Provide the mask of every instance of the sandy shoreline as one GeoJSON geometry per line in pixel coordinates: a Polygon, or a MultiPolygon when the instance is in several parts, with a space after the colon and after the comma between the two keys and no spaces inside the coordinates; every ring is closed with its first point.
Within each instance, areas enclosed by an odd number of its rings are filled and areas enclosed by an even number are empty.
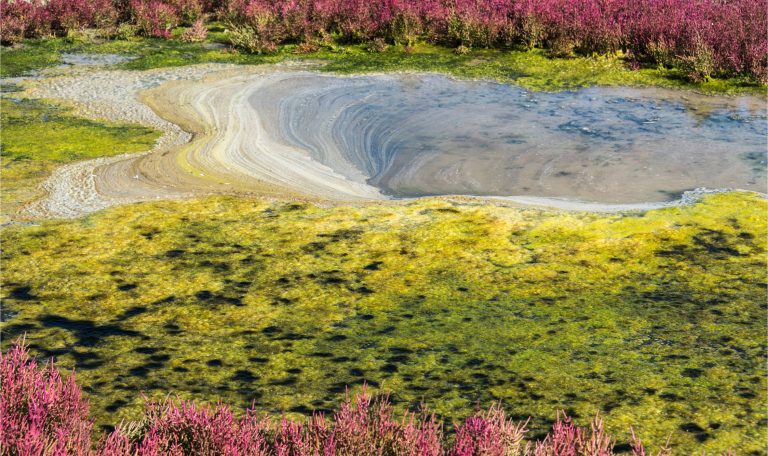
{"type": "MultiPolygon", "coordinates": [[[[279,97],[283,93],[302,90],[301,77],[335,79],[339,77],[306,72],[295,64],[246,67],[231,65],[201,65],[177,68],[143,71],[75,69],[60,76],[29,81],[26,85],[26,95],[35,98],[66,100],[74,105],[77,113],[89,118],[138,123],[163,131],[153,150],[142,153],[87,160],[58,168],[44,184],[47,196],[22,208],[25,218],[76,218],[112,206],[144,201],[184,198],[220,194],[298,199],[328,203],[379,202],[392,199],[366,181],[365,173],[332,147],[326,148],[332,156],[322,156],[322,162],[282,138],[277,120],[281,115],[279,97]],[[269,92],[268,87],[281,84],[281,91],[269,92]]],[[[689,194],[679,201],[624,204],[608,204],[533,196],[501,197],[442,197],[486,201],[502,204],[555,208],[566,210],[608,212],[645,210],[692,202],[701,191],[689,194]]]]}
{"type": "Polygon", "coordinates": [[[143,153],[93,159],[62,166],[43,184],[48,196],[25,206],[22,215],[34,218],[75,218],[115,205],[163,199],[174,199],[219,194],[296,197],[338,201],[367,199],[378,200],[385,198],[378,190],[368,185],[350,181],[327,167],[313,161],[300,151],[272,141],[260,128],[254,113],[236,102],[260,89],[259,81],[269,81],[271,75],[280,73],[276,67],[236,67],[228,65],[205,65],[147,72],[105,71],[33,81],[26,93],[33,98],[65,100],[74,104],[76,113],[90,118],[137,123],[161,130],[163,134],[153,149],[143,153]]]}

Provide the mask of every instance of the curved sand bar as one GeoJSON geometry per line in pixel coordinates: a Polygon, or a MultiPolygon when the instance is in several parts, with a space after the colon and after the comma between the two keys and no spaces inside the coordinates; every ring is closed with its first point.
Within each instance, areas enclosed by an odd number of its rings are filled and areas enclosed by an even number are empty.
{"type": "Polygon", "coordinates": [[[468,195],[493,197],[497,200],[581,210],[621,210],[644,209],[672,204],[687,190],[700,187],[760,190],[764,174],[764,101],[753,98],[718,98],[652,89],[592,89],[554,94],[532,94],[513,86],[474,82],[462,82],[435,75],[382,75],[347,77],[330,76],[278,66],[264,67],[200,66],[142,72],[109,71],[84,73],[36,82],[30,90],[33,96],[70,99],[88,116],[139,122],[165,131],[156,148],[148,153],[84,161],[58,169],[47,183],[48,197],[25,208],[31,216],[75,217],[116,204],[214,194],[260,195],[330,201],[367,201],[430,195],[468,195]]]}

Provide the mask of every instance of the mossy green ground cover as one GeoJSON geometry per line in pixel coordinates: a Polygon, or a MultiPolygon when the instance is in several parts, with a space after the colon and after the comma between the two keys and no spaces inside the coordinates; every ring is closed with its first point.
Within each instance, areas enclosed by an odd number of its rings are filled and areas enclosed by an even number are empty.
{"type": "Polygon", "coordinates": [[[15,98],[13,93],[4,93],[0,99],[0,176],[2,182],[2,218],[6,218],[22,204],[40,196],[38,186],[54,168],[66,163],[83,159],[149,150],[159,136],[159,132],[140,126],[97,122],[73,116],[68,108],[39,101],[15,98]]]}
{"type": "Polygon", "coordinates": [[[467,415],[475,404],[501,400],[513,416],[533,416],[534,430],[540,432],[561,408],[585,422],[598,411],[623,440],[632,424],[644,439],[662,442],[668,438],[683,454],[734,447],[741,455],[764,451],[766,380],[764,373],[766,201],[754,194],[732,193],[711,196],[693,206],[626,215],[571,214],[428,199],[410,203],[331,208],[218,197],[195,201],[142,204],[116,208],[76,221],[45,222],[35,227],[13,227],[2,230],[4,279],[3,312],[14,317],[2,327],[5,345],[24,332],[35,353],[58,356],[63,368],[77,368],[79,381],[90,394],[101,424],[136,417],[142,402],[139,390],[158,397],[171,392],[194,398],[300,413],[331,408],[342,398],[346,385],[391,389],[399,406],[423,402],[449,420],[467,415]]]}
{"type": "Polygon", "coordinates": [[[69,48],[69,43],[60,39],[28,40],[25,45],[14,48],[0,48],[0,76],[5,77],[13,77],[25,74],[47,67],[55,65],[61,62],[61,53],[69,48]]]}
{"type": "Polygon", "coordinates": [[[392,46],[383,52],[368,52],[364,45],[333,44],[321,47],[316,53],[295,54],[296,45],[284,45],[273,55],[254,55],[215,45],[228,45],[228,38],[222,28],[214,24],[207,43],[187,43],[177,40],[138,38],[128,40],[72,41],[64,38],[30,41],[15,49],[2,49],[0,71],[1,76],[15,76],[61,62],[61,53],[113,53],[131,55],[137,58],[119,66],[128,69],[144,69],[214,62],[221,63],[254,64],[273,63],[288,60],[315,61],[322,64],[319,69],[332,72],[351,73],[390,71],[427,71],[447,73],[460,77],[490,79],[517,84],[535,90],[561,90],[596,85],[625,85],[682,88],[713,93],[742,93],[765,94],[765,87],[746,80],[736,79],[715,79],[695,84],[686,82],[680,70],[655,68],[631,69],[620,56],[607,56],[564,58],[549,58],[545,50],[513,50],[475,49],[464,55],[458,55],[448,48],[421,43],[406,50],[403,46],[392,46]]]}

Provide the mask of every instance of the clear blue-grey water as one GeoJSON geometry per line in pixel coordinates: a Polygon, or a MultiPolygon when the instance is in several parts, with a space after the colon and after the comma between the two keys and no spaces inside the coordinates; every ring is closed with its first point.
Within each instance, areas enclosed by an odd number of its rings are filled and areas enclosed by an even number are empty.
{"type": "Polygon", "coordinates": [[[311,75],[293,80],[279,98],[279,132],[288,143],[306,150],[311,156],[345,175],[365,181],[396,197],[454,194],[512,196],[527,195],[612,203],[670,201],[684,191],[701,187],[765,191],[766,133],[768,126],[764,100],[754,97],[714,97],[670,90],[631,88],[592,88],[552,93],[531,92],[515,86],[485,82],[459,81],[439,75],[397,75],[354,77],[333,77],[311,75]]]}

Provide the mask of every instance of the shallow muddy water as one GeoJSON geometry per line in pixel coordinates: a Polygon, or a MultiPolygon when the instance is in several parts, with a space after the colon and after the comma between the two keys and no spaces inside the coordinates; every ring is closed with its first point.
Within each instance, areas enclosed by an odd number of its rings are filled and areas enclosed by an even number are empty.
{"type": "Polygon", "coordinates": [[[96,65],[100,66],[109,65],[114,65],[135,59],[135,57],[116,54],[90,54],[66,53],[62,55],[62,60],[65,65],[96,65]]]}
{"type": "Polygon", "coordinates": [[[759,99],[714,97],[655,89],[593,88],[572,92],[532,93],[511,85],[457,81],[438,75],[379,76],[340,78],[304,74],[277,82],[252,95],[250,100],[271,133],[353,180],[377,186],[383,193],[398,197],[452,194],[509,196],[528,195],[610,203],[658,202],[675,199],[684,191],[700,187],[764,190],[766,116],[765,102],[759,99]]]}
{"type": "Polygon", "coordinates": [[[468,195],[498,197],[522,204],[551,206],[571,210],[604,211],[642,210],[690,202],[703,192],[680,194],[693,189],[738,189],[765,192],[767,101],[757,97],[711,97],[685,92],[655,89],[595,88],[556,93],[532,93],[514,86],[484,82],[459,81],[435,74],[399,74],[344,77],[275,66],[246,68],[206,66],[144,73],[115,70],[84,73],[35,84],[36,97],[75,100],[98,118],[142,123],[166,132],[151,153],[79,162],[59,168],[45,184],[49,195],[24,209],[29,217],[75,217],[118,204],[214,194],[286,196],[335,201],[365,201],[437,195],[468,195]],[[194,129],[190,135],[177,124],[194,129]]]}

